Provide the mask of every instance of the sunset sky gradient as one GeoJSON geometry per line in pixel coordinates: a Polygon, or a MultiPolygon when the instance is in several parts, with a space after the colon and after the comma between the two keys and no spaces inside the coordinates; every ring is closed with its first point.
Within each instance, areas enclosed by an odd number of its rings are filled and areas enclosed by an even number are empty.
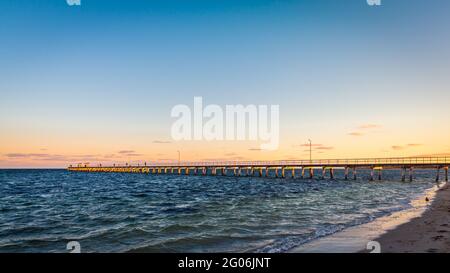
{"type": "Polygon", "coordinates": [[[83,0],[80,7],[69,7],[64,0],[2,0],[0,8],[0,167],[62,167],[80,162],[100,162],[104,164],[164,160],[176,160],[180,149],[183,160],[214,160],[306,159],[310,156],[306,144],[309,138],[313,140],[313,158],[390,157],[424,155],[450,155],[450,89],[450,0],[383,0],[380,7],[369,7],[364,0],[273,1],[263,0],[215,0],[153,1],[83,0]],[[205,104],[280,104],[280,148],[275,152],[260,151],[258,141],[190,141],[174,142],[169,135],[173,120],[169,114],[175,104],[192,105],[194,96],[202,96],[205,104]]]}

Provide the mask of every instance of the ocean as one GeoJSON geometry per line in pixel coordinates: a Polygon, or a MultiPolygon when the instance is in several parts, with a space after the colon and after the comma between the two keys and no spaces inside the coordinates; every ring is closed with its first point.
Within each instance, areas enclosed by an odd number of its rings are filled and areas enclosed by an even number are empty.
{"type": "Polygon", "coordinates": [[[191,176],[118,173],[79,173],[62,170],[0,170],[0,252],[68,252],[66,246],[69,241],[78,241],[82,252],[284,252],[304,243],[374,219],[410,207],[410,202],[435,184],[435,171],[417,170],[413,183],[400,181],[400,170],[384,170],[382,181],[368,181],[369,172],[359,171],[357,180],[343,180],[343,171],[335,170],[335,180],[323,179],[285,179],[250,177],[216,176],[191,176]]]}

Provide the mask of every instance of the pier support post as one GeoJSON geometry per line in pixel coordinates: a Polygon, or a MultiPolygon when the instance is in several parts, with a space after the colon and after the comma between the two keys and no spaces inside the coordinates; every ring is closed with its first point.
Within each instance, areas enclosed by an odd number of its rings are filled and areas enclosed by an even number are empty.
{"type": "Polygon", "coordinates": [[[189,171],[190,169],[189,168],[185,168],[185,175],[189,175],[189,171]]]}
{"type": "Polygon", "coordinates": [[[282,178],[285,178],[285,169],[286,168],[282,167],[281,172],[282,178]]]}
{"type": "Polygon", "coordinates": [[[202,168],[202,173],[204,176],[207,175],[207,168],[205,167],[202,168]]]}
{"type": "Polygon", "coordinates": [[[379,169],[378,172],[378,180],[381,181],[382,179],[382,169],[379,169]]]}
{"type": "Polygon", "coordinates": [[[269,177],[269,169],[270,168],[266,167],[265,172],[265,177],[269,177]]]}
{"type": "Polygon", "coordinates": [[[353,167],[353,180],[357,180],[357,171],[356,167],[353,167]]]}
{"type": "Polygon", "coordinates": [[[446,167],[444,168],[445,172],[445,182],[448,182],[448,171],[449,167],[446,167]]]}
{"type": "Polygon", "coordinates": [[[263,169],[261,168],[259,168],[258,172],[259,170],[259,177],[262,177],[263,175],[263,169]]]}
{"type": "Polygon", "coordinates": [[[292,168],[291,178],[292,177],[294,180],[295,176],[295,168],[292,168]]]}
{"type": "Polygon", "coordinates": [[[373,181],[374,179],[374,169],[372,166],[370,174],[370,181],[373,181]]]}
{"type": "Polygon", "coordinates": [[[413,180],[413,175],[414,169],[415,168],[411,167],[409,169],[409,181],[412,182],[413,180]]]}
{"type": "Polygon", "coordinates": [[[334,169],[332,168],[330,168],[330,179],[333,180],[334,180],[334,169]]]}
{"type": "Polygon", "coordinates": [[[436,182],[439,182],[440,178],[440,167],[437,167],[436,180],[436,182]]]}
{"type": "Polygon", "coordinates": [[[313,179],[314,175],[314,169],[312,168],[309,169],[310,179],[313,179]]]}
{"type": "Polygon", "coordinates": [[[178,175],[181,175],[181,168],[177,168],[178,175]]]}
{"type": "Polygon", "coordinates": [[[212,168],[212,175],[215,176],[217,171],[217,169],[216,168],[212,168]]]}
{"type": "Polygon", "coordinates": [[[251,167],[251,172],[250,170],[251,173],[252,178],[254,175],[254,167],[251,167]]]}
{"type": "Polygon", "coordinates": [[[278,168],[275,168],[275,177],[278,178],[279,176],[278,172],[278,168]]]}
{"type": "Polygon", "coordinates": [[[348,180],[349,168],[347,167],[345,167],[344,175],[344,179],[347,180],[348,180]]]}
{"type": "Polygon", "coordinates": [[[322,175],[321,179],[325,179],[326,168],[324,166],[322,169],[322,175]]]}
{"type": "Polygon", "coordinates": [[[301,179],[304,179],[305,172],[305,168],[303,167],[302,166],[301,173],[301,179]]]}
{"type": "Polygon", "coordinates": [[[402,182],[405,182],[406,173],[406,169],[407,168],[403,167],[402,166],[401,177],[402,182]]]}

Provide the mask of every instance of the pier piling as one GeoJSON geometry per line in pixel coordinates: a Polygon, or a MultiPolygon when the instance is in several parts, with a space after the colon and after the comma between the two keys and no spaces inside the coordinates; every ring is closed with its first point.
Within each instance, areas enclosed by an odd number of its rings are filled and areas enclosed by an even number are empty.
{"type": "Polygon", "coordinates": [[[409,181],[412,182],[414,178],[414,169],[429,169],[436,170],[436,175],[435,180],[438,182],[443,179],[448,183],[448,170],[450,163],[450,158],[442,157],[408,158],[357,159],[310,160],[265,161],[254,161],[190,162],[166,163],[158,163],[138,165],[134,166],[127,163],[121,166],[118,164],[112,164],[112,166],[106,166],[99,164],[92,166],[85,164],[70,165],[67,170],[75,172],[94,172],[117,173],[135,173],[161,175],[163,174],[194,175],[198,174],[215,176],[219,175],[218,170],[225,177],[228,170],[233,170],[234,175],[237,177],[241,176],[241,170],[245,170],[243,176],[249,176],[270,177],[270,169],[275,171],[274,177],[279,177],[286,178],[286,170],[291,171],[290,175],[294,180],[296,176],[296,169],[299,169],[299,175],[303,180],[305,177],[305,171],[309,171],[309,179],[314,179],[314,169],[322,170],[321,179],[335,179],[335,169],[344,169],[344,179],[349,181],[350,169],[352,170],[353,179],[357,181],[357,169],[370,170],[370,181],[378,180],[382,180],[383,169],[396,169],[401,171],[401,180],[405,182],[407,174],[409,177],[409,181]],[[441,177],[441,169],[445,170],[443,171],[444,178],[441,177]],[[327,177],[327,172],[328,168],[330,173],[329,177],[327,177]],[[211,169],[210,173],[207,169],[211,169]]]}

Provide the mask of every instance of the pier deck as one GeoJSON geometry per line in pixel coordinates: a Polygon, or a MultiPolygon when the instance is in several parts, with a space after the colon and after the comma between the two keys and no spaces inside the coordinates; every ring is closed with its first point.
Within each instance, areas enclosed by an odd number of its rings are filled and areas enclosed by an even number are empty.
{"type": "Polygon", "coordinates": [[[450,157],[404,157],[402,158],[376,158],[354,159],[331,159],[309,160],[291,160],[269,161],[214,161],[192,162],[182,162],[170,163],[156,162],[139,166],[133,166],[129,165],[121,166],[117,165],[109,166],[90,166],[87,164],[79,164],[76,166],[69,166],[67,170],[77,172],[100,172],[135,173],[157,174],[200,175],[227,175],[228,171],[232,170],[234,176],[251,176],[268,177],[271,169],[276,177],[286,178],[286,171],[290,171],[290,176],[295,178],[296,170],[301,170],[301,178],[307,177],[314,178],[314,170],[320,170],[323,179],[328,171],[330,179],[334,179],[334,169],[344,169],[344,179],[356,179],[358,170],[363,169],[371,171],[369,180],[375,180],[375,172],[380,181],[382,177],[382,170],[387,169],[397,169],[401,171],[401,180],[405,181],[407,173],[411,182],[413,178],[414,169],[436,169],[436,181],[439,181],[441,170],[444,170],[444,179],[448,182],[448,169],[450,165],[450,157]]]}

